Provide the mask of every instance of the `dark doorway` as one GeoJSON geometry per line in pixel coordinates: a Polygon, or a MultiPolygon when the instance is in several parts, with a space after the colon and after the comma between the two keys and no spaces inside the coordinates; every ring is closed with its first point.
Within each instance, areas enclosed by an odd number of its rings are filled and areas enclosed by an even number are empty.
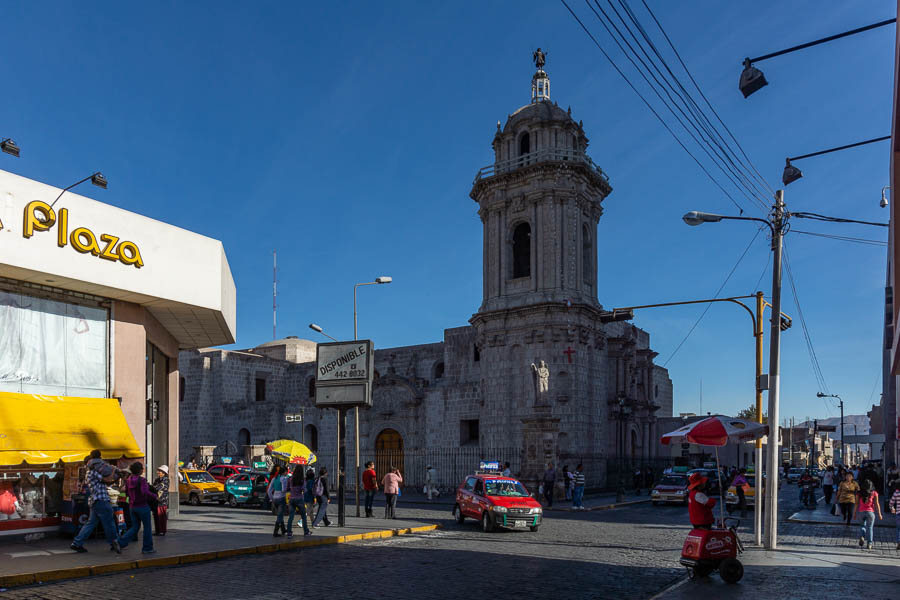
{"type": "Polygon", "coordinates": [[[404,469],[403,440],[400,434],[395,430],[391,429],[385,429],[380,432],[376,438],[375,445],[375,455],[376,469],[379,479],[389,472],[391,466],[398,468],[403,476],[404,474],[404,469]]]}
{"type": "Polygon", "coordinates": [[[530,153],[530,136],[528,132],[524,132],[520,138],[519,147],[519,157],[530,153]]]}

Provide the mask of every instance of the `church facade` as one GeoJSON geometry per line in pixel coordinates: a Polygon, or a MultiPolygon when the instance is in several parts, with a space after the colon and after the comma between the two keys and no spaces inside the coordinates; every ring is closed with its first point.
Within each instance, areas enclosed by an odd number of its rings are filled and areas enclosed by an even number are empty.
{"type": "MultiPolygon", "coordinates": [[[[477,172],[471,192],[483,227],[483,300],[467,326],[444,330],[443,342],[376,350],[376,375],[372,407],[359,412],[359,436],[363,462],[382,454],[416,472],[451,449],[472,449],[471,454],[511,462],[514,471],[527,481],[536,481],[548,461],[559,465],[584,463],[589,486],[608,485],[607,472],[621,456],[631,465],[646,464],[658,458],[658,418],[672,415],[672,384],[665,369],[655,364],[648,333],[627,322],[607,322],[599,298],[597,231],[606,198],[613,192],[608,177],[587,155],[588,140],[581,122],[551,100],[543,55],[536,53],[531,102],[512,113],[493,135],[494,163],[477,172]]],[[[240,449],[281,437],[301,439],[324,456],[332,455],[336,446],[336,411],[314,408],[315,343],[289,337],[243,351],[207,349],[182,353],[181,454],[200,446],[240,449]],[[303,413],[302,423],[285,421],[284,415],[303,413]]],[[[473,465],[447,466],[443,467],[449,482],[473,465]]],[[[356,423],[350,417],[347,436],[352,451],[356,423]]]]}

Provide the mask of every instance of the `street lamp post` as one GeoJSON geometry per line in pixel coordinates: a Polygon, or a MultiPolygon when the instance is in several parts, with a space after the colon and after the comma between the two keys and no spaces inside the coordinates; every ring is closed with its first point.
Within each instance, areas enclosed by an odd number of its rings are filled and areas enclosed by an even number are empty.
{"type": "Polygon", "coordinates": [[[768,422],[770,426],[766,469],[770,476],[770,484],[765,486],[765,497],[767,518],[766,525],[765,547],[771,550],[777,548],[778,468],[779,452],[779,408],[780,374],[781,289],[783,234],[787,220],[783,198],[783,190],[777,190],[771,220],[758,218],[725,216],[693,211],[684,215],[683,220],[689,225],[695,226],[707,222],[718,222],[722,220],[743,220],[761,222],[768,226],[772,234],[773,266],[772,295],[772,315],[770,333],[770,361],[768,379],[768,422]]]}
{"type": "Polygon", "coordinates": [[[844,404],[842,398],[836,394],[825,394],[821,392],[817,392],[817,397],[821,398],[830,397],[839,399],[840,414],[841,412],[840,423],[841,441],[840,452],[838,460],[835,460],[835,464],[845,465],[845,451],[844,428],[844,404]]]}
{"type": "MultiPolygon", "coordinates": [[[[356,517],[360,517],[360,503],[359,499],[360,477],[360,457],[359,434],[359,407],[354,407],[355,431],[355,461],[356,483],[355,489],[356,511],[356,517]]],[[[357,288],[361,286],[383,284],[388,284],[392,282],[392,277],[388,276],[381,276],[376,278],[374,282],[368,282],[358,283],[354,285],[354,293],[353,300],[354,312],[353,316],[354,324],[354,340],[358,340],[357,319],[357,288]]]]}

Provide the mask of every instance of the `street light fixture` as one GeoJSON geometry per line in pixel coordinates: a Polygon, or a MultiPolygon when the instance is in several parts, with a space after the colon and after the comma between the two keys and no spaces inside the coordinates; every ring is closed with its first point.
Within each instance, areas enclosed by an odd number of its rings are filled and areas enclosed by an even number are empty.
{"type": "Polygon", "coordinates": [[[881,193],[881,197],[880,206],[881,208],[885,208],[889,205],[889,201],[886,197],[886,190],[890,189],[890,186],[886,186],[882,188],[881,193]]]}
{"type": "Polygon", "coordinates": [[[0,143],[0,150],[5,153],[9,154],[15,157],[20,157],[20,148],[16,144],[11,138],[4,138],[0,143]]]}
{"type": "Polygon", "coordinates": [[[792,165],[791,158],[786,158],[786,165],[783,172],[782,179],[784,185],[786,186],[802,177],[802,173],[800,169],[792,165]]]}
{"type": "MultiPolygon", "coordinates": [[[[772,315],[770,333],[770,361],[768,379],[768,421],[770,428],[766,469],[772,481],[777,481],[778,465],[779,432],[778,427],[779,420],[780,366],[780,335],[783,324],[781,317],[781,289],[783,237],[787,224],[787,215],[783,198],[783,190],[777,190],[771,220],[758,218],[711,215],[694,211],[686,214],[683,218],[688,225],[698,225],[704,222],[716,222],[722,220],[741,220],[761,222],[768,226],[772,234],[773,266],[772,297],[772,315]]],[[[766,485],[765,490],[766,514],[766,533],[765,548],[773,551],[777,545],[778,485],[766,485]]]]}
{"type": "Polygon", "coordinates": [[[102,173],[98,171],[83,179],[63,189],[50,206],[51,210],[62,195],[67,191],[89,180],[90,180],[92,184],[103,189],[107,189],[108,181],[102,173]]]}
{"type": "Polygon", "coordinates": [[[821,392],[818,392],[816,397],[823,398],[829,397],[838,399],[841,414],[840,427],[841,436],[840,459],[840,464],[845,464],[844,459],[845,461],[844,428],[844,404],[842,398],[836,394],[825,394],[821,392]]]}
{"type": "Polygon", "coordinates": [[[336,342],[339,340],[336,340],[336,339],[324,332],[323,328],[318,325],[314,323],[310,323],[309,328],[315,331],[336,342]]]}

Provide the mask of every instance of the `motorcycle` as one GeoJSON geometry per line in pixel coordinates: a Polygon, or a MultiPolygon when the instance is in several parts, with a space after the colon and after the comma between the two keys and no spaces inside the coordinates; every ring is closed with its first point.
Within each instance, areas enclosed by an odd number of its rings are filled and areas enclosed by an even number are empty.
{"type": "Polygon", "coordinates": [[[817,503],[814,490],[816,486],[813,481],[801,482],[801,504],[807,508],[815,508],[817,503]]]}

